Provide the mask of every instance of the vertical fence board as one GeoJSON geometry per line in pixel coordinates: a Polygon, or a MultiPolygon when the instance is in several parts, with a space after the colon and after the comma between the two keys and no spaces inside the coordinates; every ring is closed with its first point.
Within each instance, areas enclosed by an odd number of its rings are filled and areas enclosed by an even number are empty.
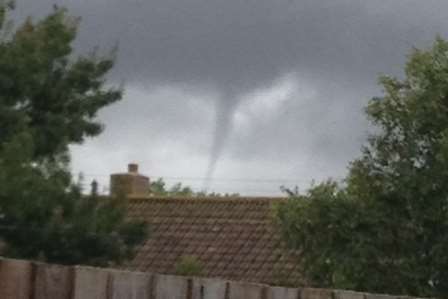
{"type": "Polygon", "coordinates": [[[225,299],[226,286],[227,282],[224,280],[211,279],[201,278],[194,278],[193,280],[192,295],[192,299],[225,299]]]}
{"type": "Polygon", "coordinates": [[[30,262],[17,260],[5,259],[0,259],[0,298],[5,299],[27,299],[31,297],[32,287],[32,266],[30,262]]]}
{"type": "Polygon", "coordinates": [[[267,298],[270,299],[297,299],[299,295],[299,289],[292,288],[276,287],[270,287],[267,292],[268,294],[267,298]]]}
{"type": "Polygon", "coordinates": [[[225,280],[202,278],[189,278],[180,276],[162,275],[85,267],[71,267],[0,258],[0,299],[130,299],[298,299],[419,299],[411,297],[364,293],[344,290],[337,290],[310,288],[299,289],[278,287],[270,287],[266,285],[238,282],[229,282],[225,280]]]}
{"type": "Polygon", "coordinates": [[[302,299],[332,299],[332,290],[325,289],[311,288],[302,288],[300,292],[301,296],[299,297],[302,299]]]}
{"type": "Polygon", "coordinates": [[[230,282],[229,285],[229,299],[261,299],[263,296],[263,290],[266,286],[256,284],[246,283],[234,282],[230,282]]]}
{"type": "Polygon", "coordinates": [[[74,268],[74,282],[73,299],[107,299],[107,290],[109,271],[103,270],[97,268],[89,267],[80,267],[78,266],[74,268]]]}
{"type": "Polygon", "coordinates": [[[110,275],[111,282],[109,285],[110,289],[109,291],[110,295],[110,299],[149,299],[151,295],[151,275],[143,273],[132,272],[124,271],[110,271],[110,275]]]}
{"type": "Polygon", "coordinates": [[[398,296],[389,295],[383,294],[365,294],[365,299],[398,299],[398,296]]]}
{"type": "Polygon", "coordinates": [[[35,294],[34,299],[45,299],[49,298],[56,299],[69,299],[71,295],[72,289],[73,276],[72,273],[73,269],[71,267],[56,265],[52,265],[39,263],[34,266],[36,267],[34,287],[35,294]]]}
{"type": "Polygon", "coordinates": [[[155,293],[155,299],[186,299],[188,296],[188,280],[186,277],[166,275],[155,275],[154,281],[155,293]]]}
{"type": "Polygon", "coordinates": [[[345,290],[335,290],[333,291],[334,297],[334,299],[365,299],[365,294],[360,292],[351,291],[345,290]]]}

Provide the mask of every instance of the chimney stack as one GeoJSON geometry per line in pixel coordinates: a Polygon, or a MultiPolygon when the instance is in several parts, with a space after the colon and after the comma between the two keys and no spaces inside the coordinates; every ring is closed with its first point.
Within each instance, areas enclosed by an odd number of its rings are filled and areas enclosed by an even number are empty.
{"type": "Polygon", "coordinates": [[[145,176],[138,173],[138,164],[134,163],[130,163],[128,166],[128,173],[122,173],[112,174],[110,177],[110,192],[112,196],[119,196],[121,195],[135,197],[140,197],[149,195],[149,191],[150,186],[149,182],[149,178],[145,176]]]}
{"type": "Polygon", "coordinates": [[[128,163],[128,172],[131,173],[138,174],[138,164],[134,163],[130,163],[129,165],[128,163]]]}

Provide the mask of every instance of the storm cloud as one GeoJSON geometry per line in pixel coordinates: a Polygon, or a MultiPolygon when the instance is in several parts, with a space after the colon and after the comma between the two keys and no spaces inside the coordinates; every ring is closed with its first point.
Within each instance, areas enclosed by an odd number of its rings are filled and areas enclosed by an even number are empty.
{"type": "MultiPolygon", "coordinates": [[[[377,0],[373,1],[341,0],[149,0],[18,0],[17,16],[33,15],[39,17],[50,11],[52,3],[68,7],[71,14],[83,17],[76,46],[78,52],[83,53],[96,46],[107,49],[118,43],[119,49],[116,66],[110,77],[112,83],[125,82],[126,94],[122,102],[104,111],[100,116],[107,128],[103,135],[73,150],[73,170],[102,175],[121,170],[129,160],[140,162],[143,171],[154,176],[205,178],[207,174],[217,177],[236,178],[279,179],[268,186],[267,182],[246,188],[247,183],[215,181],[211,187],[219,191],[235,191],[266,194],[277,192],[281,179],[290,184],[306,185],[314,178],[343,177],[348,162],[356,156],[369,128],[362,111],[369,98],[382,94],[375,81],[380,73],[401,76],[406,56],[413,47],[429,47],[437,33],[446,37],[448,31],[447,2],[442,0],[377,0]]],[[[203,181],[187,182],[200,187],[203,181]]]]}

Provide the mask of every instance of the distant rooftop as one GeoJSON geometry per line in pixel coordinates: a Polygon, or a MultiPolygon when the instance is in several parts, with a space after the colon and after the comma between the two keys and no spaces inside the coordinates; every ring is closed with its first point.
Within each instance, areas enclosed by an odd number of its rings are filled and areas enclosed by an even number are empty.
{"type": "Polygon", "coordinates": [[[149,198],[131,198],[129,206],[129,217],[146,220],[150,226],[150,238],[139,248],[136,257],[128,266],[129,270],[146,271],[173,274],[180,259],[185,256],[194,256],[203,266],[203,276],[224,278],[224,279],[284,285],[301,285],[302,280],[297,262],[297,253],[287,249],[280,237],[278,229],[274,221],[272,208],[274,204],[283,200],[279,198],[245,198],[239,197],[225,198],[182,198],[153,197],[149,198]]]}

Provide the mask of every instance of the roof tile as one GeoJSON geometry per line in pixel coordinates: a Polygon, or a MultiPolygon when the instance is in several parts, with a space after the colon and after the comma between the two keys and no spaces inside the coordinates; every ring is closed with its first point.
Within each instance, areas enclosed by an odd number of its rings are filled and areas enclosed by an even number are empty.
{"type": "Polygon", "coordinates": [[[281,241],[278,230],[272,218],[272,204],[283,199],[263,198],[252,199],[248,198],[131,198],[129,205],[129,217],[147,221],[150,227],[151,233],[150,237],[144,244],[138,248],[136,256],[127,267],[132,270],[147,271],[170,274],[175,274],[176,264],[182,256],[196,256],[203,266],[204,276],[272,284],[300,285],[302,282],[299,268],[297,264],[297,254],[287,248],[281,241]],[[281,282],[278,278],[280,272],[281,282]]]}

